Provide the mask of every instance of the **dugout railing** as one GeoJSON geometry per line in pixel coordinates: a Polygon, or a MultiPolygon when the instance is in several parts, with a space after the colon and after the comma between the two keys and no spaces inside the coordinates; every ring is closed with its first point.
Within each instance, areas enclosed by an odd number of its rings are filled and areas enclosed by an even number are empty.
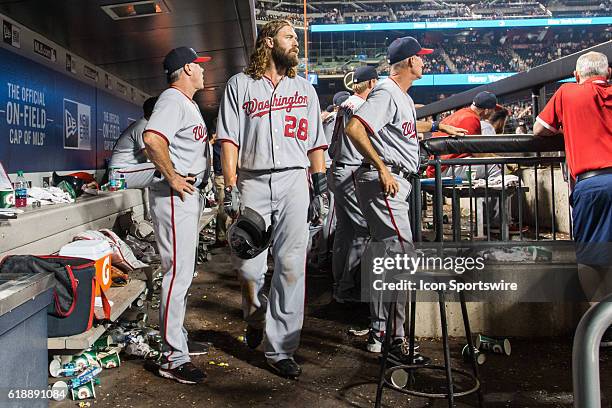
{"type": "MultiPolygon", "coordinates": [[[[557,240],[556,203],[556,193],[562,188],[567,190],[568,184],[557,186],[555,180],[555,171],[563,164],[563,138],[557,137],[536,138],[531,135],[499,135],[493,136],[444,137],[427,139],[421,142],[421,154],[430,158],[421,161],[434,169],[434,177],[414,179],[412,183],[411,208],[412,229],[416,243],[423,240],[423,215],[427,208],[427,194],[433,195],[433,228],[436,242],[444,242],[444,224],[451,224],[452,241],[471,240],[490,240],[509,241],[510,225],[510,199],[515,197],[515,220],[518,230],[519,240],[542,240],[543,225],[547,225],[546,233],[553,240],[557,240]],[[542,171],[550,172],[550,182],[545,194],[552,210],[544,216],[550,217],[549,222],[543,222],[540,207],[543,194],[540,179],[542,171]],[[501,156],[482,158],[473,157],[442,160],[443,155],[460,153],[479,154],[518,154],[510,157],[501,156]],[[477,167],[487,175],[496,167],[500,170],[496,185],[491,185],[491,178],[476,179],[477,167]],[[461,204],[468,199],[467,231],[465,231],[465,216],[462,216],[461,204]],[[533,197],[533,204],[528,215],[524,201],[527,193],[533,197]],[[526,169],[533,169],[531,188],[526,187],[526,169]],[[508,170],[512,166],[518,177],[511,185],[505,182],[511,178],[508,170]],[[451,200],[451,214],[444,212],[444,199],[451,200]],[[459,177],[457,167],[469,170],[467,178],[464,173],[459,177]],[[531,231],[523,231],[529,218],[531,231]],[[549,157],[542,157],[542,153],[554,153],[549,157]]],[[[568,234],[571,240],[571,223],[568,234]]],[[[568,206],[567,218],[571,219],[568,206]]]]}

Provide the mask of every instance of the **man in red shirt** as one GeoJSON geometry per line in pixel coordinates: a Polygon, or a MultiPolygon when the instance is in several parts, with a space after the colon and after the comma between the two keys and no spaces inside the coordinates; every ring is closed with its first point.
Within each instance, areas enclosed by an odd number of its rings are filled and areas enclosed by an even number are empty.
{"type": "Polygon", "coordinates": [[[577,261],[579,265],[579,277],[586,294],[592,300],[596,300],[612,292],[612,273],[610,253],[610,244],[612,240],[612,87],[607,83],[612,71],[609,67],[606,55],[595,52],[590,52],[578,57],[574,73],[577,83],[568,83],[561,86],[538,116],[534,128],[534,136],[546,136],[563,133],[565,143],[566,161],[572,177],[576,182],[570,197],[570,202],[573,208],[572,216],[574,237],[577,244],[577,261]]]}
{"type": "MultiPolygon", "coordinates": [[[[474,97],[473,102],[470,106],[460,109],[442,120],[439,124],[445,124],[468,130],[466,135],[482,135],[481,120],[485,120],[494,112],[497,107],[497,99],[495,94],[485,91],[479,93],[474,97]]],[[[485,171],[484,166],[480,165],[472,165],[473,178],[481,178],[490,177],[498,174],[500,170],[498,166],[488,166],[488,175],[485,175],[485,171]]],[[[468,166],[455,166],[454,177],[461,177],[467,179],[468,166]]],[[[452,154],[440,156],[442,160],[470,157],[470,153],[463,153],[459,154],[452,154]]],[[[442,177],[448,177],[452,176],[452,171],[449,166],[442,165],[442,177]]],[[[435,170],[434,166],[428,166],[426,175],[431,178],[435,176],[435,170]]],[[[436,133],[433,137],[444,136],[448,135],[444,133],[436,133]]]]}

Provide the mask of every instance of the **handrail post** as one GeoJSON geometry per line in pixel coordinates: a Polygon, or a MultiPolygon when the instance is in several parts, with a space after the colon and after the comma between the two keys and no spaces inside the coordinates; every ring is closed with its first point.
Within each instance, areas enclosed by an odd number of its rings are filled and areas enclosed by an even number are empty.
{"type": "Polygon", "coordinates": [[[612,323],[612,294],[609,294],[600,302],[591,307],[580,320],[574,338],[572,354],[573,387],[574,395],[574,408],[601,408],[599,364],[599,351],[601,339],[605,331],[612,323]]]}
{"type": "Polygon", "coordinates": [[[535,123],[538,115],[540,111],[540,88],[542,87],[536,87],[532,89],[531,99],[532,103],[532,115],[533,123],[535,123]]]}
{"type": "Polygon", "coordinates": [[[413,242],[422,242],[422,213],[421,215],[422,207],[421,186],[419,177],[413,177],[412,180],[413,186],[412,193],[413,199],[411,200],[414,208],[413,211],[414,217],[413,222],[414,226],[413,235],[413,242]]]}
{"type": "Polygon", "coordinates": [[[443,192],[442,180],[441,171],[441,161],[438,155],[434,156],[435,162],[434,164],[435,168],[435,185],[434,208],[434,217],[436,233],[435,240],[437,242],[443,242],[443,201],[444,203],[443,192]]]}

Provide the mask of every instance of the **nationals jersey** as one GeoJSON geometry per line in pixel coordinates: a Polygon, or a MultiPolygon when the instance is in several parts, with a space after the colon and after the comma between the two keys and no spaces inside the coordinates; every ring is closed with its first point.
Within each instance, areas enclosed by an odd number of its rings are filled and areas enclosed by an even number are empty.
{"type": "Polygon", "coordinates": [[[390,77],[377,83],[367,99],[355,113],[354,117],[360,120],[371,135],[371,142],[383,162],[388,165],[397,166],[406,171],[417,172],[419,164],[419,143],[416,128],[416,112],[412,98],[390,77]]]}
{"type": "Polygon", "coordinates": [[[279,170],[296,167],[309,168],[308,152],[318,149],[326,149],[327,145],[320,117],[319,101],[313,86],[306,80],[298,76],[293,78],[283,77],[275,88],[271,80],[266,77],[256,80],[242,72],[235,75],[228,81],[220,108],[217,127],[218,140],[234,143],[239,148],[238,167],[244,170],[279,170]]]}
{"type": "Polygon", "coordinates": [[[113,149],[109,165],[108,168],[119,168],[146,162],[147,159],[144,153],[145,146],[144,144],[142,135],[148,121],[143,117],[134,122],[123,131],[116,143],[113,149]]]}
{"type": "Polygon", "coordinates": [[[147,124],[145,132],[151,132],[163,137],[168,144],[170,157],[176,171],[183,176],[190,174],[198,175],[206,171],[207,161],[207,129],[197,104],[181,91],[175,88],[167,88],[159,97],[155,105],[154,110],[147,124]]]}
{"type": "MultiPolygon", "coordinates": [[[[325,136],[326,142],[329,146],[331,146],[334,129],[336,124],[337,112],[332,112],[322,123],[325,136]]],[[[329,150],[326,150],[325,155],[325,160],[326,168],[329,168],[332,162],[332,159],[329,154],[329,150]]]]}
{"type": "Polygon", "coordinates": [[[336,131],[334,135],[334,147],[329,149],[333,151],[334,160],[338,163],[353,165],[358,165],[362,163],[363,157],[358,151],[345,133],[344,129],[352,117],[355,111],[357,111],[365,101],[363,97],[356,95],[351,95],[346,101],[342,103],[338,115],[338,120],[343,122],[336,127],[336,131]]]}

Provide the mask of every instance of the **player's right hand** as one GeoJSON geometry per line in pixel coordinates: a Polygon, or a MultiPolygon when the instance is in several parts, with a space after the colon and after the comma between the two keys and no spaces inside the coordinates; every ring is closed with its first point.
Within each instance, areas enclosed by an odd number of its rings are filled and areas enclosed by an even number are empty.
{"type": "Polygon", "coordinates": [[[190,194],[190,195],[194,193],[195,189],[193,185],[195,181],[195,177],[185,177],[179,174],[175,173],[174,177],[168,180],[168,183],[172,189],[177,192],[181,200],[184,201],[185,193],[190,194]]]}
{"type": "Polygon", "coordinates": [[[379,178],[382,190],[385,195],[394,197],[399,191],[399,185],[393,176],[390,172],[387,167],[383,167],[379,172],[379,178]]]}
{"type": "Polygon", "coordinates": [[[240,208],[240,197],[239,192],[236,186],[229,186],[224,188],[224,197],[223,204],[224,210],[227,215],[232,218],[237,218],[240,208]]]}

